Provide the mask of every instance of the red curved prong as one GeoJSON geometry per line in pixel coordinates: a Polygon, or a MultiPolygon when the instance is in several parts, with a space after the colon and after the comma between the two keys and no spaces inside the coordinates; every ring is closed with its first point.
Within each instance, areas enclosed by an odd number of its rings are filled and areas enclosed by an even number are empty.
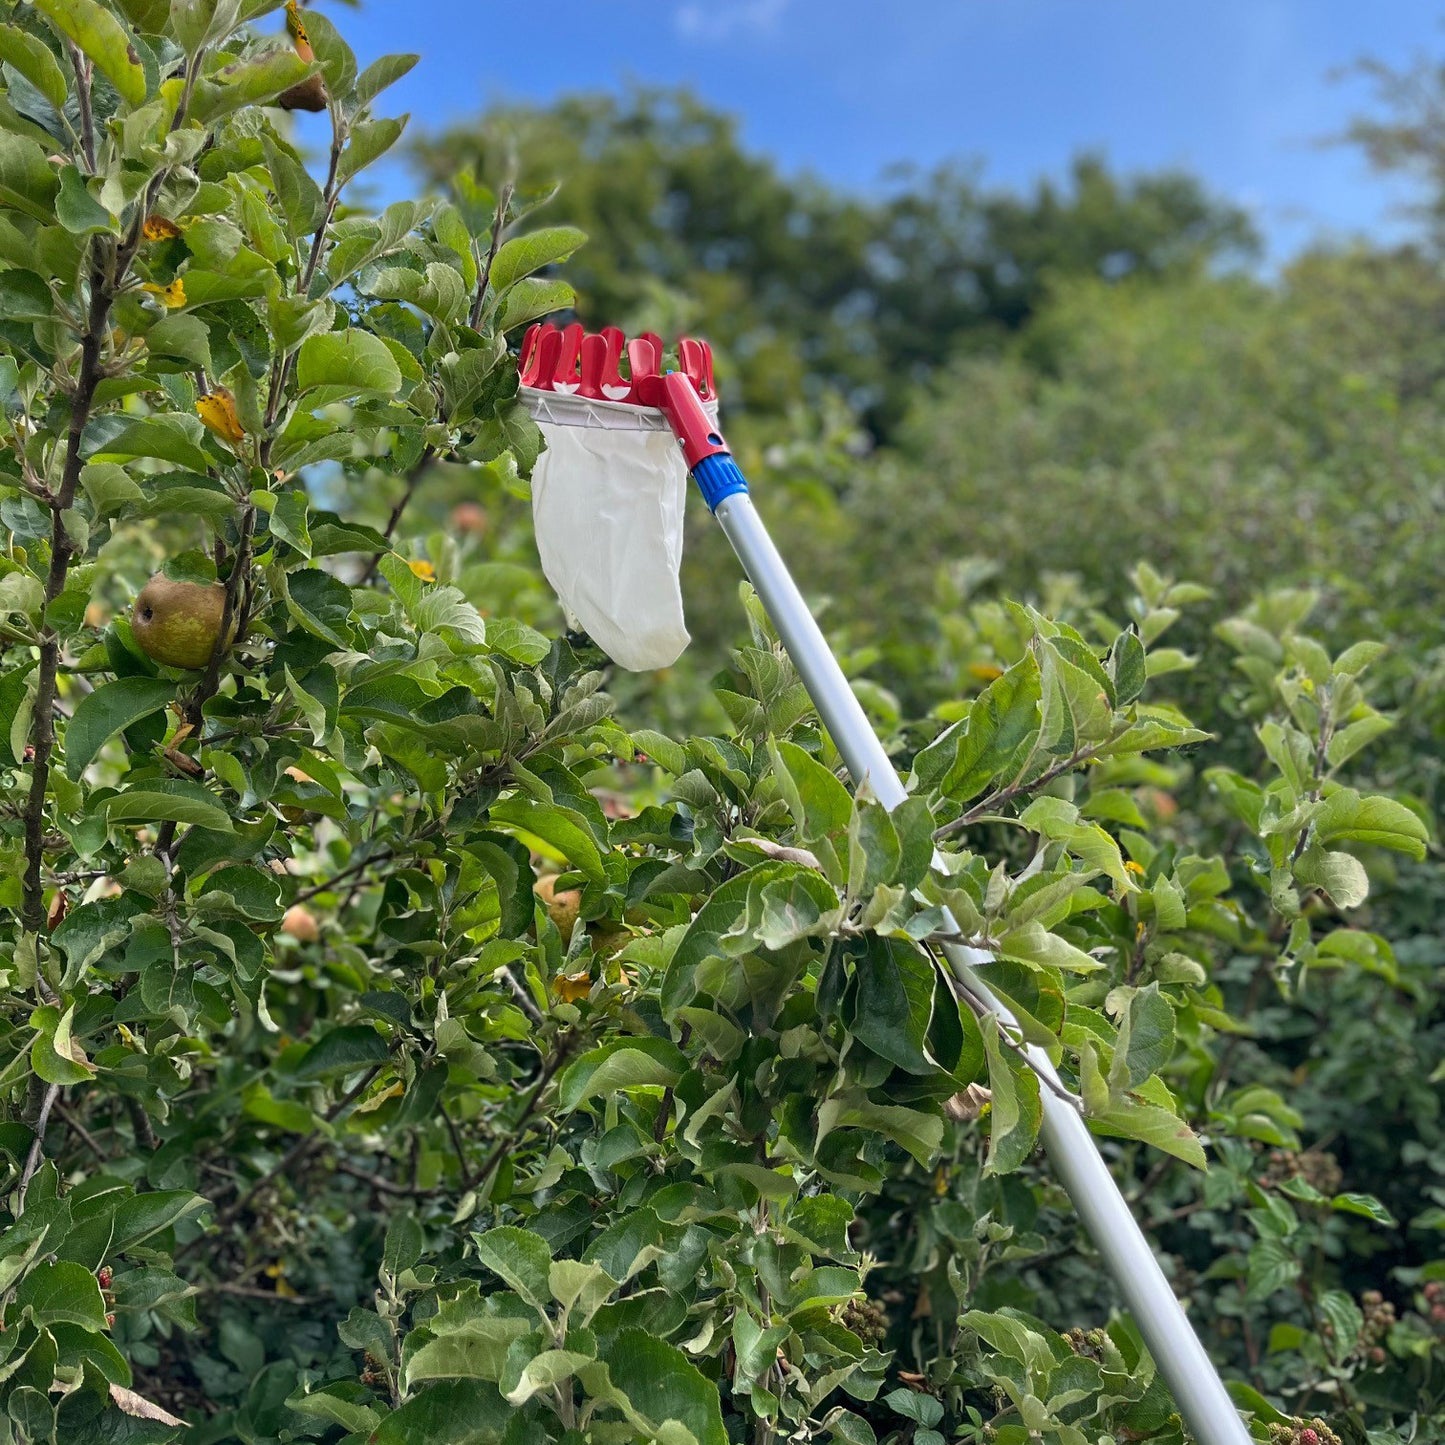
{"type": "Polygon", "coordinates": [[[576,390],[579,384],[578,369],[578,359],[585,333],[582,323],[575,322],[568,325],[561,333],[559,352],[555,368],[552,373],[554,390],[571,393],[576,390]]]}
{"type": "Polygon", "coordinates": [[[538,364],[540,360],[540,344],[543,333],[551,328],[549,323],[533,323],[525,334],[520,353],[519,370],[521,384],[530,387],[536,387],[538,382],[538,364]]]}

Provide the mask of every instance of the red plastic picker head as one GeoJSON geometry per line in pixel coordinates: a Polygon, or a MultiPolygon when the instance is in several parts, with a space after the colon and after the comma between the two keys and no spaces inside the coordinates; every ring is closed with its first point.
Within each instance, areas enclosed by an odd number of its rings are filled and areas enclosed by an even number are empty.
{"type": "Polygon", "coordinates": [[[623,332],[613,326],[591,335],[578,322],[561,329],[549,324],[534,324],[525,334],[519,360],[521,385],[534,390],[581,396],[586,399],[655,408],[663,412],[682,446],[689,470],[705,457],[727,453],[729,448],[701,403],[716,401],[711,347],[705,341],[684,337],[678,344],[679,370],[661,373],[663,346],[659,337],[648,332],[627,342],[623,332]],[[623,377],[620,366],[625,350],[628,374],[623,377]]]}

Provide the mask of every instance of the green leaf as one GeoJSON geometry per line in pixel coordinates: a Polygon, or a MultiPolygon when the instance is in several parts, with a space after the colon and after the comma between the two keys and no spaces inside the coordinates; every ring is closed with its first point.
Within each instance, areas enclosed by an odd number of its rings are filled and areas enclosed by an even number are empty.
{"type": "Polygon", "coordinates": [[[363,1385],[352,1382],[341,1382],[313,1390],[306,1384],[286,1399],[286,1407],[293,1412],[336,1425],[355,1434],[366,1436],[380,1423],[382,1416],[369,1402],[372,1397],[363,1385]]]}
{"type": "Polygon", "coordinates": [[[105,442],[89,459],[94,462],[121,461],[136,457],[152,457],[171,462],[195,472],[206,474],[213,460],[199,443],[204,431],[200,418],[174,414],[161,414],[134,421],[119,434],[105,442]]]}
{"type": "Polygon", "coordinates": [[[1136,1088],[1152,1075],[1162,1071],[1173,1056],[1175,1033],[1175,1011],[1156,985],[1152,983],[1131,996],[1122,1014],[1109,1080],[1110,1092],[1117,1095],[1136,1088]]]}
{"type": "Polygon", "coordinates": [[[511,239],[502,245],[494,258],[489,277],[491,288],[499,293],[517,281],[547,266],[566,260],[586,239],[585,233],[573,226],[555,226],[511,239]]]}
{"type": "Polygon", "coordinates": [[[384,90],[411,71],[421,58],[415,52],[384,55],[366,67],[357,78],[352,98],[359,107],[365,105],[384,90]]]}
{"type": "Polygon", "coordinates": [[[545,1311],[552,1298],[549,1284],[551,1253],[545,1241],[537,1234],[512,1226],[501,1226],[473,1237],[474,1248],[481,1263],[499,1277],[519,1296],[538,1311],[545,1311]]]}
{"type": "Polygon", "coordinates": [[[671,1017],[677,1009],[691,1002],[696,993],[695,972],[707,959],[727,954],[722,945],[722,937],[731,931],[747,907],[749,896],[773,882],[786,880],[803,871],[796,864],[768,861],[726,881],[715,889],[693,918],[672,956],[662,986],[661,999],[665,1015],[671,1017]]]}
{"type": "Polygon", "coordinates": [[[388,1049],[385,1041],[375,1028],[365,1023],[333,1028],[308,1050],[296,1067],[296,1076],[300,1079],[311,1079],[354,1072],[382,1062],[388,1057],[388,1049]]]}
{"type": "Polygon", "coordinates": [[[385,1417],[366,1438],[368,1445],[500,1445],[503,1435],[516,1413],[502,1398],[494,1385],[474,1380],[450,1380],[428,1387],[385,1417]]]}
{"type": "Polygon", "coordinates": [[[293,1101],[275,1099],[260,1082],[246,1088],[242,1095],[242,1106],[246,1114],[262,1122],[292,1133],[304,1135],[314,1133],[318,1126],[317,1117],[304,1105],[293,1101]]]}
{"type": "Polygon", "coordinates": [[[325,214],[326,202],[322,191],[300,162],[267,136],[265,143],[267,163],[282,218],[286,221],[288,234],[294,240],[310,236],[317,228],[325,214]]]}
{"type": "Polygon", "coordinates": [[[229,815],[219,799],[200,784],[182,779],[157,779],[128,789],[103,800],[96,805],[95,812],[110,824],[145,824],[169,821],[224,833],[233,832],[229,815]]]}
{"type": "Polygon", "coordinates": [[[147,332],[145,338],[147,348],[153,356],[174,357],[210,372],[215,369],[210,350],[210,334],[206,325],[198,316],[182,313],[174,313],[161,318],[147,332]]]}
{"type": "Polygon", "coordinates": [[[71,1261],[42,1261],[33,1267],[15,1288],[11,1307],[20,1312],[28,1311],[38,1324],[69,1323],[89,1330],[102,1331],[106,1329],[106,1310],[99,1286],[94,1275],[82,1265],[71,1261]]]}
{"type": "Polygon", "coordinates": [[[995,1014],[981,1020],[981,1029],[988,1068],[991,1097],[989,1146],[985,1168],[988,1173],[1007,1173],[1019,1169],[1033,1150],[1042,1121],[1042,1108],[1038,1076],[1000,1037],[1001,1024],[995,1014]]]}
{"type": "Polygon", "coordinates": [[[190,118],[208,125],[245,106],[266,104],[303,80],[312,72],[313,67],[289,48],[276,48],[236,63],[203,78],[196,85],[189,111],[190,118]]]}
{"type": "Polygon", "coordinates": [[[209,1202],[201,1196],[186,1190],[160,1190],[140,1192],[121,1202],[115,1209],[109,1254],[118,1255],[209,1206],[209,1202]]]}
{"type": "Polygon", "coordinates": [[[545,803],[521,794],[514,794],[493,804],[490,813],[492,821],[517,828],[556,848],[576,867],[590,878],[600,882],[605,880],[601,854],[596,841],[581,814],[556,804],[545,803]]]}
{"type": "Polygon", "coordinates": [[[312,554],[311,540],[308,528],[308,499],[303,487],[291,487],[274,495],[274,506],[270,518],[271,531],[290,545],[304,557],[309,559],[312,554]]]}
{"type": "MultiPolygon", "coordinates": [[[[0,200],[46,223],[54,219],[53,203],[59,183],[54,171],[47,161],[45,152],[33,139],[0,130],[0,200]]],[[[7,313],[14,314],[13,309],[7,303],[7,313]]]]}
{"type": "MultiPolygon", "coordinates": [[[[320,390],[330,399],[369,395],[391,396],[401,389],[402,379],[395,359],[380,337],[355,328],[339,332],[327,332],[308,337],[300,346],[296,367],[297,386],[302,393],[320,390]]],[[[320,405],[320,401],[313,399],[311,404],[320,405]]]]}
{"type": "Polygon", "coordinates": [[[0,25],[0,59],[11,65],[43,95],[57,111],[63,111],[69,94],[69,81],[49,48],[37,37],[12,25],[0,25]]]}
{"type": "Polygon", "coordinates": [[[936,1073],[938,1066],[927,1053],[926,1043],[934,1006],[935,974],[933,963],[904,941],[870,935],[845,949],[845,956],[853,957],[856,982],[856,1009],[851,1030],[858,1040],[876,1053],[912,1074],[936,1073]]]}
{"type": "Polygon", "coordinates": [[[1331,1208],[1336,1211],[1360,1216],[1387,1227],[1393,1228],[1398,1227],[1398,1223],[1388,1209],[1373,1195],[1355,1192],[1346,1192],[1334,1196],[1331,1200],[1331,1208]]]}
{"type": "Polygon", "coordinates": [[[138,107],[144,103],[146,96],[145,74],[131,38],[117,19],[96,0],[34,0],[36,7],[98,67],[129,106],[138,107]]]}
{"type": "Polygon", "coordinates": [[[609,1097],[621,1090],[647,1086],[658,1087],[674,1085],[687,1067],[687,1060],[678,1048],[668,1040],[654,1037],[639,1037],[613,1040],[579,1057],[564,1070],[559,1083],[558,1105],[567,1112],[598,1096],[609,1097]]]}
{"type": "Polygon", "coordinates": [[[918,783],[963,804],[980,793],[1009,762],[1038,724],[1040,697],[1039,670],[1031,652],[997,678],[974,701],[965,720],[954,725],[919,754],[914,763],[913,776],[918,783]]]}
{"type": "Polygon", "coordinates": [[[476,1283],[468,1283],[458,1297],[440,1302],[437,1312],[426,1321],[427,1338],[415,1346],[409,1337],[404,1355],[404,1372],[407,1383],[432,1379],[475,1379],[495,1382],[501,1379],[512,1342],[536,1329],[537,1315],[517,1297],[502,1293],[493,1293],[484,1300],[479,1297],[476,1283]]]}
{"type": "Polygon", "coordinates": [[[551,1349],[542,1351],[530,1358],[517,1374],[514,1384],[511,1378],[513,1371],[507,1370],[501,1383],[505,1399],[513,1406],[520,1407],[541,1391],[551,1389],[570,1379],[581,1367],[592,1362],[594,1355],[570,1350],[551,1349]]]}
{"type": "Polygon", "coordinates": [[[717,1388],[675,1347],[639,1328],[622,1330],[604,1354],[610,1384],[622,1396],[621,1408],[635,1427],[652,1433],[673,1420],[683,1426],[698,1445],[728,1445],[728,1436],[723,1423],[717,1388]]]}
{"type": "Polygon", "coordinates": [[[571,1259],[555,1260],[550,1266],[549,1285],[554,1298],[569,1314],[571,1322],[585,1325],[618,1287],[618,1283],[600,1265],[571,1259]]]}
{"type": "Polygon", "coordinates": [[[527,279],[515,283],[509,288],[504,298],[498,325],[501,331],[510,332],[539,318],[571,307],[577,298],[571,285],[563,281],[527,279]]]}
{"type": "Polygon", "coordinates": [[[48,1005],[35,1009],[31,1016],[31,1024],[38,1030],[30,1050],[30,1064],[35,1073],[47,1083],[69,1086],[89,1081],[95,1076],[95,1070],[73,1039],[72,1025],[75,1008],[73,1004],[62,1014],[56,1007],[48,1005]]]}
{"type": "Polygon", "coordinates": [[[130,677],[104,683],[82,698],[76,708],[65,734],[65,766],[67,776],[73,781],[78,780],[104,744],[113,736],[141,719],[160,711],[175,698],[175,685],[158,679],[130,677]]]}
{"type": "Polygon", "coordinates": [[[856,1091],[849,1094],[828,1099],[817,1107],[817,1139],[819,1144],[835,1129],[861,1129],[873,1131],[898,1144],[924,1166],[931,1164],[943,1141],[943,1120],[939,1115],[901,1106],[877,1104],[856,1091]]]}
{"type": "Polygon", "coordinates": [[[1337,907],[1344,909],[1357,907],[1364,902],[1369,892],[1369,879],[1363,864],[1350,854],[1340,851],[1328,851],[1312,843],[1294,862],[1293,872],[1296,879],[1305,886],[1322,889],[1337,907]]]}
{"type": "Polygon", "coordinates": [[[1343,841],[1350,841],[1383,847],[1406,853],[1417,861],[1424,859],[1429,836],[1427,826],[1411,809],[1389,798],[1377,795],[1362,796],[1352,789],[1342,788],[1330,793],[1314,820],[1314,838],[1321,844],[1343,841]]]}
{"type": "Polygon", "coordinates": [[[55,204],[56,218],[67,231],[81,236],[95,233],[119,233],[118,219],[95,199],[87,188],[85,180],[74,165],[62,167],[59,173],[60,185],[55,204]]]}
{"type": "Polygon", "coordinates": [[[791,811],[801,841],[810,846],[843,838],[848,831],[853,813],[853,800],[836,776],[798,745],[769,739],[769,752],[780,789],[791,811]]]}
{"type": "Polygon", "coordinates": [[[406,117],[395,119],[381,119],[359,122],[353,125],[348,143],[340,158],[337,171],[338,182],[344,183],[376,160],[393,146],[400,137],[406,125],[406,117]]]}

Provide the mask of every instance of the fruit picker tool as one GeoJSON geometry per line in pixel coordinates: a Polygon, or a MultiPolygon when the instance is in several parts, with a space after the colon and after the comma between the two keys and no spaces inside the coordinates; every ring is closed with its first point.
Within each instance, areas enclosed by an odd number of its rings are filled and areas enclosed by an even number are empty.
{"type": "MultiPolygon", "coordinates": [[[[662,343],[652,334],[627,341],[616,327],[591,336],[576,324],[560,330],[549,325],[532,327],[522,344],[520,397],[543,427],[583,508],[597,473],[635,457],[644,470],[652,467],[659,434],[677,438],[686,467],[730,542],[854,781],[891,809],[906,799],[905,788],[749,496],[748,485],[718,427],[711,351],[705,342],[686,338],[678,344],[679,369],[662,371],[662,343]],[[629,373],[620,371],[625,349],[629,373]]],[[[990,1012],[1023,1046],[1030,1064],[1043,1078],[1041,1136],[1048,1158],[1123,1295],[1187,1425],[1201,1445],[1247,1445],[1250,1436],[1093,1141],[1078,1104],[1067,1092],[1046,1052],[1023,1042],[1015,1018],[977,973],[993,959],[984,951],[951,941],[942,947],[960,986],[980,1010],[990,1012]]],[[[606,527],[606,519],[594,514],[588,523],[606,527]]]]}

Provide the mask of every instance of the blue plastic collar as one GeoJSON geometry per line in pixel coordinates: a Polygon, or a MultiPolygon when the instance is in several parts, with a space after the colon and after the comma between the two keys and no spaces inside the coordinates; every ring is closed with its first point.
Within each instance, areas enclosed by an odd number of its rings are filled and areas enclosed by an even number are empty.
{"type": "Polygon", "coordinates": [[[710,510],[715,512],[719,504],[727,497],[749,491],[747,482],[731,455],[722,453],[702,458],[693,469],[693,475],[710,510]]]}

